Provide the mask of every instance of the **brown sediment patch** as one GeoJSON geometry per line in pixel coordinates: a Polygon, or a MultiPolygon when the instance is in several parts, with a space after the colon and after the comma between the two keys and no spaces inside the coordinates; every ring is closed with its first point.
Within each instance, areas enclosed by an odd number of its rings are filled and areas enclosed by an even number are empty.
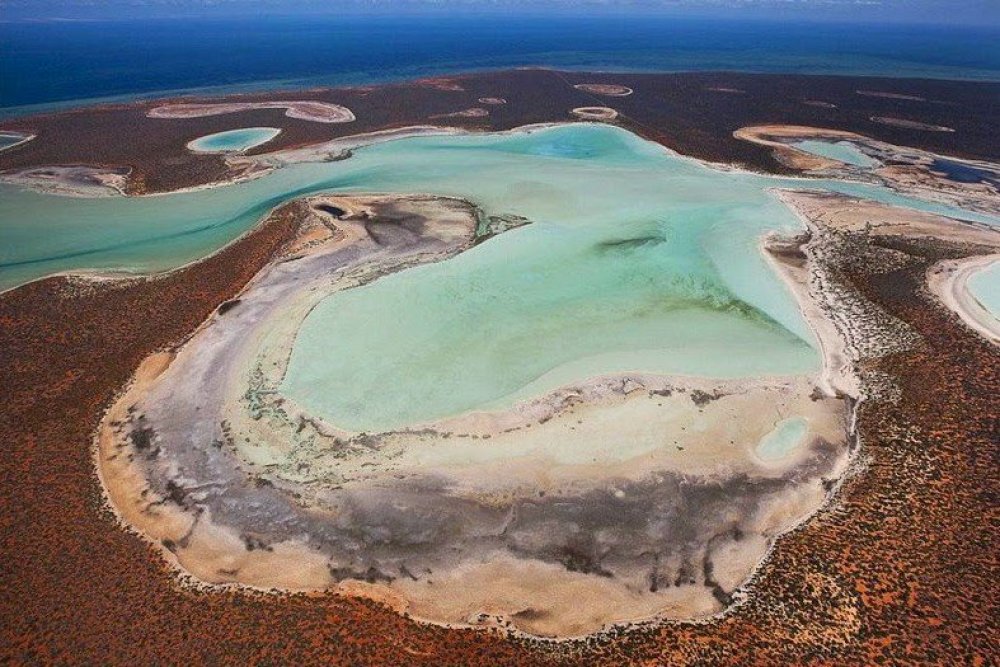
{"type": "Polygon", "coordinates": [[[574,88],[588,93],[607,96],[620,97],[631,95],[634,91],[630,88],[626,86],[615,84],[586,83],[575,84],[574,88]]]}
{"type": "Polygon", "coordinates": [[[431,119],[438,118],[483,118],[489,116],[489,112],[487,109],[479,107],[474,107],[458,111],[430,116],[431,119]]]}
{"type": "Polygon", "coordinates": [[[610,121],[618,118],[618,112],[612,108],[595,106],[590,106],[586,107],[577,107],[571,110],[571,113],[579,118],[586,120],[603,121],[610,121]]]}
{"type": "Polygon", "coordinates": [[[924,122],[885,116],[873,116],[869,119],[875,123],[908,129],[932,132],[945,132],[952,133],[956,130],[946,126],[924,123],[924,122]]]}
{"type": "Polygon", "coordinates": [[[503,105],[507,103],[507,99],[500,97],[482,97],[477,100],[480,104],[495,105],[503,105]]]}
{"type": "Polygon", "coordinates": [[[894,100],[923,101],[927,99],[921,96],[880,91],[862,90],[857,90],[856,93],[861,96],[872,97],[894,100]]]}
{"type": "Polygon", "coordinates": [[[321,123],[344,123],[356,120],[352,111],[344,106],[325,102],[313,101],[294,101],[202,103],[175,103],[154,107],[147,112],[147,116],[151,118],[178,119],[195,118],[244,112],[259,109],[285,109],[285,115],[292,118],[321,123]]]}

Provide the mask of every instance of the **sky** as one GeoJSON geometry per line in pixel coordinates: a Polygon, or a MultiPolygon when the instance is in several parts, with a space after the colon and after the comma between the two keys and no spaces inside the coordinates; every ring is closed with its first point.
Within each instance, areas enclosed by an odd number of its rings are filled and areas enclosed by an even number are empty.
{"type": "Polygon", "coordinates": [[[268,14],[398,13],[511,12],[578,14],[611,13],[653,13],[695,17],[772,20],[810,20],[885,23],[951,23],[1000,26],[1000,0],[0,0],[0,21],[99,20],[135,18],[192,17],[217,17],[268,14]]]}

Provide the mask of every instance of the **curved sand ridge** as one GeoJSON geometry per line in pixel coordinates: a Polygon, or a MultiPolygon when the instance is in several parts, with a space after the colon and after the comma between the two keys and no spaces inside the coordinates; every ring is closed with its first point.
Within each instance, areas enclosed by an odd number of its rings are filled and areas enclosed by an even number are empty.
{"type": "Polygon", "coordinates": [[[588,93],[607,96],[621,97],[631,95],[634,90],[626,86],[614,84],[584,83],[582,84],[575,84],[574,88],[588,93]]]}
{"type": "Polygon", "coordinates": [[[445,258],[475,243],[476,215],[462,202],[424,197],[322,197],[304,212],[301,239],[204,325],[174,357],[153,356],[105,419],[99,436],[98,463],[111,500],[123,519],[166,547],[179,564],[200,581],[305,590],[335,587],[346,594],[371,596],[430,621],[449,623],[508,623],[537,634],[568,636],[595,631],[610,623],[656,616],[691,618],[723,610],[766,553],[773,538],[818,508],[847,461],[847,407],[843,399],[824,396],[807,376],[721,382],[634,375],[591,378],[496,413],[472,413],[409,430],[379,434],[348,433],[307,414],[274,389],[302,318],[321,297],[413,264],[445,258]],[[755,455],[759,444],[789,414],[808,419],[808,437],[784,458],[768,462],[755,455]]]}
{"type": "Polygon", "coordinates": [[[955,132],[954,128],[905,119],[895,118],[897,117],[872,116],[870,120],[876,123],[909,129],[936,132],[955,132]]]}
{"type": "Polygon", "coordinates": [[[617,111],[609,107],[589,106],[587,107],[578,107],[571,110],[572,114],[584,120],[603,121],[607,121],[614,120],[618,115],[617,111]]]}
{"type": "Polygon", "coordinates": [[[346,107],[332,103],[313,101],[277,101],[271,102],[188,103],[181,103],[162,105],[149,110],[146,115],[152,118],[174,119],[181,118],[192,118],[227,114],[259,109],[286,109],[285,115],[291,118],[322,123],[344,123],[356,120],[352,111],[346,107]]]}

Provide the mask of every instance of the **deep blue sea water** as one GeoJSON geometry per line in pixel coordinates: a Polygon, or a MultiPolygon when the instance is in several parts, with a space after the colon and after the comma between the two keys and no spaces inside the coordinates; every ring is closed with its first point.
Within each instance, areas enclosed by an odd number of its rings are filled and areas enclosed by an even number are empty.
{"type": "Polygon", "coordinates": [[[223,90],[373,82],[460,71],[527,65],[620,70],[731,70],[773,72],[824,73],[1000,80],[1000,28],[975,28],[704,20],[629,15],[620,17],[486,16],[427,17],[349,16],[134,20],[117,22],[0,22],[0,116],[61,106],[67,102],[112,97],[130,97],[211,87],[223,90]]]}

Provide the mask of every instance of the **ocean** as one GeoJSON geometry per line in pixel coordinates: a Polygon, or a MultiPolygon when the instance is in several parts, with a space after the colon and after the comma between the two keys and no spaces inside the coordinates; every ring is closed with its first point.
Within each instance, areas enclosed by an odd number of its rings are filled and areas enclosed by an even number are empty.
{"type": "Polygon", "coordinates": [[[472,70],[541,65],[569,69],[667,71],[718,70],[1000,80],[1000,28],[949,27],[680,19],[630,14],[622,17],[486,16],[322,16],[105,21],[0,22],[0,116],[16,115],[99,101],[119,100],[177,92],[230,92],[259,89],[371,83],[472,70]]]}

